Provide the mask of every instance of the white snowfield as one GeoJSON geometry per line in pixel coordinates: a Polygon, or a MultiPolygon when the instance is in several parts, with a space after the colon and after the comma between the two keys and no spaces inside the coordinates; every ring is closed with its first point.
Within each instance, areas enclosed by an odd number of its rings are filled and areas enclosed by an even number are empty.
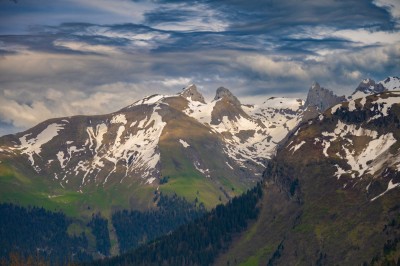
{"type": "Polygon", "coordinates": [[[211,114],[215,106],[215,104],[220,100],[210,102],[205,104],[200,102],[191,100],[192,99],[187,99],[189,103],[188,104],[188,108],[184,110],[184,113],[194,118],[198,121],[204,124],[209,125],[211,124],[211,114]]]}
{"type": "Polygon", "coordinates": [[[388,90],[400,90],[400,78],[396,77],[388,77],[388,78],[379,82],[379,84],[381,84],[388,90]]]}
{"type": "Polygon", "coordinates": [[[184,111],[187,115],[208,126],[214,132],[219,133],[223,136],[226,143],[225,151],[229,157],[235,160],[238,164],[243,166],[246,161],[252,161],[260,166],[264,166],[261,161],[266,158],[271,158],[275,152],[277,144],[299,123],[298,114],[304,102],[302,100],[287,98],[271,98],[260,105],[242,105],[241,108],[249,117],[238,115],[234,119],[230,120],[225,115],[217,125],[211,125],[212,117],[212,112],[218,100],[206,104],[188,99],[188,107],[184,111]],[[242,133],[247,136],[240,138],[242,133]]]}
{"type": "MultiPolygon", "coordinates": [[[[158,113],[159,106],[154,104],[152,115],[136,123],[132,123],[128,126],[128,122],[123,114],[115,115],[110,122],[119,125],[113,142],[102,143],[103,135],[112,135],[113,132],[103,124],[97,125],[96,128],[92,127],[87,128],[89,139],[89,148],[93,154],[93,159],[85,161],[83,164],[77,166],[75,170],[84,173],[85,176],[93,174],[95,179],[102,170],[102,166],[106,163],[113,165],[112,169],[107,175],[104,181],[105,184],[111,175],[117,171],[117,167],[122,167],[125,171],[125,175],[120,182],[123,182],[124,178],[132,174],[141,174],[142,177],[147,179],[146,183],[151,184],[154,180],[153,173],[157,171],[156,166],[159,162],[160,156],[158,149],[158,142],[163,129],[166,124],[158,113]]],[[[84,186],[85,178],[82,183],[84,186]]]]}
{"type": "Polygon", "coordinates": [[[27,154],[32,165],[34,167],[35,163],[33,156],[36,155],[40,156],[40,153],[42,149],[42,145],[46,144],[47,143],[55,137],[57,136],[59,131],[65,128],[63,124],[58,124],[54,123],[49,125],[40,133],[35,137],[31,137],[30,138],[31,134],[27,134],[23,136],[19,139],[21,144],[18,148],[19,149],[20,149],[22,154],[27,154]]]}
{"type": "Polygon", "coordinates": [[[332,143],[337,142],[341,143],[341,150],[339,153],[340,157],[344,157],[350,169],[346,171],[337,166],[337,171],[335,175],[339,178],[344,174],[350,174],[353,178],[360,177],[365,173],[375,174],[380,168],[375,165],[370,163],[378,158],[382,155],[388,152],[389,148],[397,141],[391,133],[378,136],[378,132],[362,128],[362,127],[357,128],[355,125],[350,124],[346,124],[340,121],[339,120],[333,133],[327,132],[322,132],[323,140],[322,145],[324,148],[322,152],[325,157],[330,157],[329,148],[332,143]],[[369,141],[362,147],[360,152],[360,147],[356,147],[353,141],[354,137],[366,137],[369,141]]]}
{"type": "MultiPolygon", "coordinates": [[[[379,112],[376,116],[371,119],[372,120],[389,115],[389,110],[391,109],[394,104],[400,104],[400,90],[398,91],[392,91],[390,92],[391,96],[387,98],[378,97],[377,99],[367,98],[368,95],[363,94],[363,96],[352,100],[349,100],[348,105],[348,109],[350,112],[355,111],[357,106],[361,107],[362,109],[364,108],[366,103],[370,102],[375,105],[377,105],[377,111],[379,112]]],[[[331,114],[333,114],[344,105],[340,103],[331,108],[331,114]]],[[[371,110],[372,112],[373,110],[374,106],[371,110]]]]}
{"type": "MultiPolygon", "coordinates": [[[[160,157],[158,146],[159,139],[166,123],[162,121],[162,117],[158,114],[159,104],[154,104],[152,115],[128,125],[127,117],[123,114],[117,114],[113,116],[107,125],[106,121],[90,126],[86,128],[87,139],[83,145],[78,146],[71,141],[64,142],[66,149],[57,151],[54,156],[56,160],[49,160],[47,164],[58,163],[62,171],[53,177],[56,179],[62,178],[60,183],[61,187],[67,184],[71,175],[83,176],[81,187],[91,180],[95,182],[99,172],[106,176],[104,183],[106,183],[111,175],[116,172],[118,168],[122,168],[125,172],[124,178],[132,174],[138,174],[147,180],[145,182],[151,184],[154,180],[154,172],[158,171],[156,167],[159,161],[160,157]],[[69,164],[74,157],[80,157],[84,158],[76,164],[69,164]],[[106,164],[111,164],[111,171],[104,173],[106,164]],[[92,156],[83,156],[89,154],[92,156]]],[[[15,149],[20,150],[22,154],[26,154],[35,170],[40,173],[39,164],[35,164],[34,155],[40,156],[42,147],[58,135],[58,132],[68,125],[67,120],[63,120],[66,124],[51,124],[35,137],[30,137],[30,134],[25,135],[19,139],[21,144],[17,145],[15,149]]]]}
{"type": "MultiPolygon", "coordinates": [[[[352,124],[347,124],[339,120],[335,128],[334,132],[322,132],[322,139],[316,138],[314,144],[321,143],[323,147],[322,154],[326,157],[337,157],[345,160],[348,167],[336,165],[336,171],[335,175],[339,180],[344,174],[354,178],[362,179],[364,175],[369,175],[375,178],[380,178],[385,175],[388,167],[400,173],[400,156],[392,153],[390,149],[397,141],[392,132],[385,134],[380,134],[376,131],[352,124]],[[341,150],[335,154],[329,149],[331,144],[337,142],[341,144],[341,150]],[[359,143],[356,145],[357,139],[359,143]],[[348,170],[342,169],[347,168],[348,170]]],[[[382,118],[389,115],[390,110],[395,104],[400,106],[400,91],[391,91],[377,98],[364,96],[360,98],[349,101],[349,111],[352,112],[359,108],[363,109],[370,108],[365,105],[370,102],[374,105],[370,110],[377,113],[365,123],[369,123],[375,119],[382,118]]],[[[400,183],[393,183],[392,178],[388,184],[387,190],[370,200],[373,201],[395,188],[400,186],[400,183]]],[[[393,83],[388,84],[393,88],[397,88],[399,80],[396,78],[393,83]]],[[[339,104],[331,108],[332,114],[343,105],[339,104]]],[[[366,186],[367,192],[371,183],[366,186]]]]}
{"type": "MultiPolygon", "coordinates": [[[[98,177],[102,176],[102,185],[106,184],[116,172],[121,177],[120,183],[133,176],[143,177],[143,183],[152,184],[160,174],[159,169],[160,156],[159,141],[166,124],[160,114],[160,109],[167,106],[165,99],[172,97],[182,97],[181,93],[176,95],[153,95],[140,100],[105,119],[95,121],[91,120],[85,130],[81,140],[66,138],[51,158],[44,158],[47,167],[57,167],[61,170],[54,176],[63,188],[75,176],[82,177],[81,187],[91,183],[99,184],[98,177]],[[153,111],[136,118],[129,115],[130,108],[136,108],[142,105],[153,111]]],[[[262,105],[240,105],[244,113],[236,114],[232,120],[225,116],[216,124],[211,124],[214,109],[219,100],[204,103],[187,98],[187,107],[183,112],[209,128],[210,132],[219,135],[223,141],[224,149],[230,163],[226,162],[228,168],[235,171],[237,166],[245,167],[249,161],[263,167],[265,159],[271,158],[275,154],[277,145],[299,124],[302,119],[304,101],[295,98],[268,98],[262,105]]],[[[336,175],[339,179],[343,174],[349,174],[354,177],[360,176],[366,173],[377,174],[387,158],[388,150],[397,141],[392,134],[380,135],[374,131],[339,122],[333,132],[324,132],[320,138],[316,138],[314,142],[322,145],[322,156],[345,156],[350,169],[345,171],[338,164],[336,175]],[[353,137],[367,137],[368,141],[362,149],[356,151],[353,137]],[[331,144],[339,140],[345,143],[340,153],[332,155],[331,144]]],[[[6,154],[15,150],[27,156],[32,166],[37,172],[41,172],[41,154],[44,147],[71,125],[70,118],[50,124],[36,136],[29,134],[20,137],[13,147],[1,147],[0,152],[6,154]]],[[[392,94],[399,97],[380,98],[375,100],[379,107],[379,116],[387,116],[392,106],[400,102],[400,93],[392,90],[392,94]]],[[[350,111],[354,111],[357,107],[366,105],[366,97],[348,102],[350,111]]],[[[194,162],[194,167],[207,178],[213,171],[194,162]]],[[[298,143],[289,143],[288,147],[293,154],[299,151],[306,141],[298,143]]],[[[190,139],[178,139],[177,144],[191,151],[190,139]]],[[[399,80],[394,78],[386,82],[386,87],[397,88],[399,80]]],[[[391,162],[400,170],[400,160],[391,162]]],[[[332,112],[343,105],[339,104],[332,108],[332,112]]]]}
{"type": "Polygon", "coordinates": [[[160,95],[156,94],[157,95],[153,95],[143,98],[145,99],[140,100],[129,106],[126,108],[130,108],[134,106],[142,105],[147,104],[145,105],[150,105],[158,102],[164,98],[169,96],[160,95]]]}

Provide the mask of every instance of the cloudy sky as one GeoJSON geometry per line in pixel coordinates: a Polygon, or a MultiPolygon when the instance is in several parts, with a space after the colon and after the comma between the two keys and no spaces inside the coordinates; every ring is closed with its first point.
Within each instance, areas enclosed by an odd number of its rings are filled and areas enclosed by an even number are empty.
{"type": "Polygon", "coordinates": [[[195,83],[207,99],[211,99],[218,86],[227,87],[245,103],[259,102],[271,96],[305,97],[311,82],[316,81],[339,94],[350,94],[363,78],[370,77],[378,81],[386,77],[400,75],[400,0],[239,0],[205,1],[75,0],[0,0],[0,135],[21,131],[48,118],[81,114],[97,114],[115,111],[147,95],[156,93],[169,94],[176,93],[190,83],[195,83]]]}

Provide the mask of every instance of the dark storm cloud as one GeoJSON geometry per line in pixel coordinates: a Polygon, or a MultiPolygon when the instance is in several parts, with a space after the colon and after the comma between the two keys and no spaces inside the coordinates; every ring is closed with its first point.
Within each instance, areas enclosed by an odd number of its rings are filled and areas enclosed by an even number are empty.
{"type": "MultiPolygon", "coordinates": [[[[389,29],[393,28],[393,22],[387,19],[389,15],[387,10],[378,8],[368,0],[341,0],[337,1],[325,0],[306,0],[302,1],[294,0],[287,0],[283,1],[275,0],[260,1],[254,0],[238,0],[234,1],[226,0],[215,1],[211,0],[205,1],[196,1],[207,5],[212,9],[216,10],[232,22],[230,29],[252,32],[259,32],[275,30],[279,31],[283,27],[303,25],[331,25],[337,27],[354,27],[377,26],[383,29],[389,29]]],[[[172,1],[172,2],[184,4],[189,1],[172,1]]],[[[170,3],[171,1],[155,1],[159,3],[170,3]]],[[[152,12],[151,16],[156,17],[157,13],[152,12]]],[[[165,20],[169,19],[165,16],[159,16],[165,20]]],[[[160,10],[161,15],[164,10],[160,10]]]]}
{"type": "Polygon", "coordinates": [[[0,121],[1,133],[27,127],[48,117],[114,111],[148,94],[155,93],[173,93],[190,83],[195,82],[207,97],[211,98],[218,86],[226,86],[244,100],[259,100],[274,95],[303,97],[312,81],[316,80],[340,94],[350,93],[362,78],[369,77],[382,80],[388,75],[399,75],[400,46],[399,5],[393,0],[356,0],[342,1],[338,0],[302,1],[292,0],[244,1],[174,1],[86,0],[33,1],[21,0],[16,3],[0,0],[0,121]]]}

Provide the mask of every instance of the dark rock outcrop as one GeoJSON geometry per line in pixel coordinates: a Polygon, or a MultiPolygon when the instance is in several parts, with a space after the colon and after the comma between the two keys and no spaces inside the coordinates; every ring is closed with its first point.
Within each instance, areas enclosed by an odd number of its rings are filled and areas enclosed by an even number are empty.
{"type": "Polygon", "coordinates": [[[205,100],[202,94],[197,91],[197,87],[193,84],[191,84],[183,90],[183,91],[180,95],[188,99],[190,99],[194,101],[199,101],[197,102],[205,103],[205,100]]]}
{"type": "Polygon", "coordinates": [[[346,100],[345,96],[338,96],[334,94],[333,93],[333,92],[320,86],[317,82],[315,82],[310,89],[308,93],[306,101],[304,107],[305,110],[309,107],[315,107],[321,111],[322,112],[323,112],[332,106],[337,104],[346,100]]]}
{"type": "Polygon", "coordinates": [[[219,87],[216,92],[216,96],[215,96],[214,100],[218,100],[222,98],[224,98],[228,101],[236,106],[241,106],[241,104],[237,97],[232,94],[229,90],[223,87],[219,87]]]}

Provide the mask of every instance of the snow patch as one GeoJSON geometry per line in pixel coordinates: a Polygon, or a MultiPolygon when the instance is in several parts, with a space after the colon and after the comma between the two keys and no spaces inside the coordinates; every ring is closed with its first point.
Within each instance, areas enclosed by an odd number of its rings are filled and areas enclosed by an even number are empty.
{"type": "Polygon", "coordinates": [[[143,104],[149,105],[157,103],[160,100],[169,96],[160,95],[156,94],[158,95],[152,95],[145,98],[136,102],[128,107],[129,108],[134,107],[132,106],[145,105],[143,104]]]}
{"type": "Polygon", "coordinates": [[[211,125],[211,118],[212,118],[211,114],[213,110],[215,105],[220,99],[216,101],[212,101],[211,103],[206,103],[206,104],[196,101],[190,100],[192,99],[187,99],[188,101],[188,108],[186,108],[183,112],[187,115],[194,118],[201,123],[209,125],[210,123],[211,125]]]}
{"type": "Polygon", "coordinates": [[[198,171],[207,177],[210,177],[209,170],[210,169],[201,169],[200,167],[200,163],[198,162],[194,162],[194,165],[197,171],[198,171]]]}
{"type": "Polygon", "coordinates": [[[356,104],[355,100],[352,100],[348,102],[348,107],[350,112],[354,111],[355,109],[356,111],[356,104]]]}
{"type": "Polygon", "coordinates": [[[333,115],[336,111],[342,107],[342,103],[338,103],[340,104],[335,105],[332,107],[331,108],[331,114],[333,115]]]}
{"type": "Polygon", "coordinates": [[[186,142],[184,140],[180,139],[179,141],[183,146],[185,148],[189,147],[190,145],[186,142]]]}
{"type": "Polygon", "coordinates": [[[64,129],[64,125],[55,123],[52,124],[48,125],[42,132],[38,134],[36,138],[30,138],[28,137],[32,134],[27,134],[22,137],[19,139],[21,144],[18,148],[19,149],[20,149],[22,154],[25,154],[29,156],[29,159],[33,167],[35,163],[33,156],[34,154],[39,155],[41,151],[43,145],[47,143],[55,137],[57,136],[59,131],[63,129],[64,129]]]}
{"type": "Polygon", "coordinates": [[[292,151],[293,150],[292,154],[294,154],[302,145],[306,143],[307,142],[304,141],[300,142],[300,143],[296,145],[289,149],[291,150],[288,151],[292,151]]]}
{"type": "Polygon", "coordinates": [[[61,168],[65,168],[65,161],[66,161],[68,160],[64,158],[64,153],[63,151],[59,151],[56,155],[60,163],[61,168]]]}
{"type": "Polygon", "coordinates": [[[400,186],[400,183],[396,183],[394,184],[392,180],[393,179],[391,179],[388,184],[388,186],[386,190],[382,193],[372,199],[371,198],[371,202],[382,196],[388,192],[389,191],[395,188],[400,186]]]}
{"type": "Polygon", "coordinates": [[[340,121],[339,120],[333,133],[327,132],[322,132],[323,137],[329,138],[329,140],[324,140],[324,148],[323,152],[326,157],[328,157],[327,150],[332,142],[340,139],[347,164],[352,168],[345,172],[337,170],[336,175],[341,175],[345,173],[352,174],[354,178],[357,172],[359,177],[365,173],[369,172],[373,175],[379,168],[379,163],[371,164],[371,163],[388,151],[391,146],[397,141],[394,137],[392,133],[385,134],[378,137],[378,132],[360,127],[356,127],[355,125],[348,124],[346,124],[340,121]],[[355,149],[350,149],[355,146],[351,139],[354,136],[366,136],[372,139],[363,147],[364,148],[356,153],[355,149]]]}
{"type": "Polygon", "coordinates": [[[227,166],[231,169],[234,170],[234,168],[227,162],[226,161],[227,166]]]}
{"type": "Polygon", "coordinates": [[[323,153],[326,157],[330,157],[329,156],[327,152],[328,148],[329,148],[331,143],[329,141],[323,140],[323,144],[322,145],[324,146],[323,153]]]}
{"type": "Polygon", "coordinates": [[[138,121],[135,121],[131,123],[129,127],[131,127],[131,128],[135,126],[137,122],[138,121]]]}
{"type": "Polygon", "coordinates": [[[400,90],[400,79],[397,77],[388,77],[388,78],[379,82],[378,84],[382,84],[387,90],[400,90]]]}
{"type": "Polygon", "coordinates": [[[338,178],[336,179],[340,179],[340,178],[343,174],[348,173],[338,165],[337,164],[335,165],[337,168],[337,170],[334,175],[338,178]]]}
{"type": "Polygon", "coordinates": [[[145,183],[147,184],[151,184],[157,179],[153,177],[152,177],[148,179],[147,179],[145,183]]]}
{"type": "Polygon", "coordinates": [[[89,127],[87,128],[87,132],[89,136],[90,147],[93,147],[91,146],[95,145],[93,148],[95,153],[98,153],[98,151],[100,147],[102,144],[103,137],[106,132],[107,134],[108,129],[107,125],[102,123],[103,124],[97,124],[95,130],[93,127],[89,127]]]}
{"type": "Polygon", "coordinates": [[[113,116],[110,122],[110,123],[115,124],[126,124],[127,122],[126,116],[123,114],[119,114],[114,116],[113,116]]]}

